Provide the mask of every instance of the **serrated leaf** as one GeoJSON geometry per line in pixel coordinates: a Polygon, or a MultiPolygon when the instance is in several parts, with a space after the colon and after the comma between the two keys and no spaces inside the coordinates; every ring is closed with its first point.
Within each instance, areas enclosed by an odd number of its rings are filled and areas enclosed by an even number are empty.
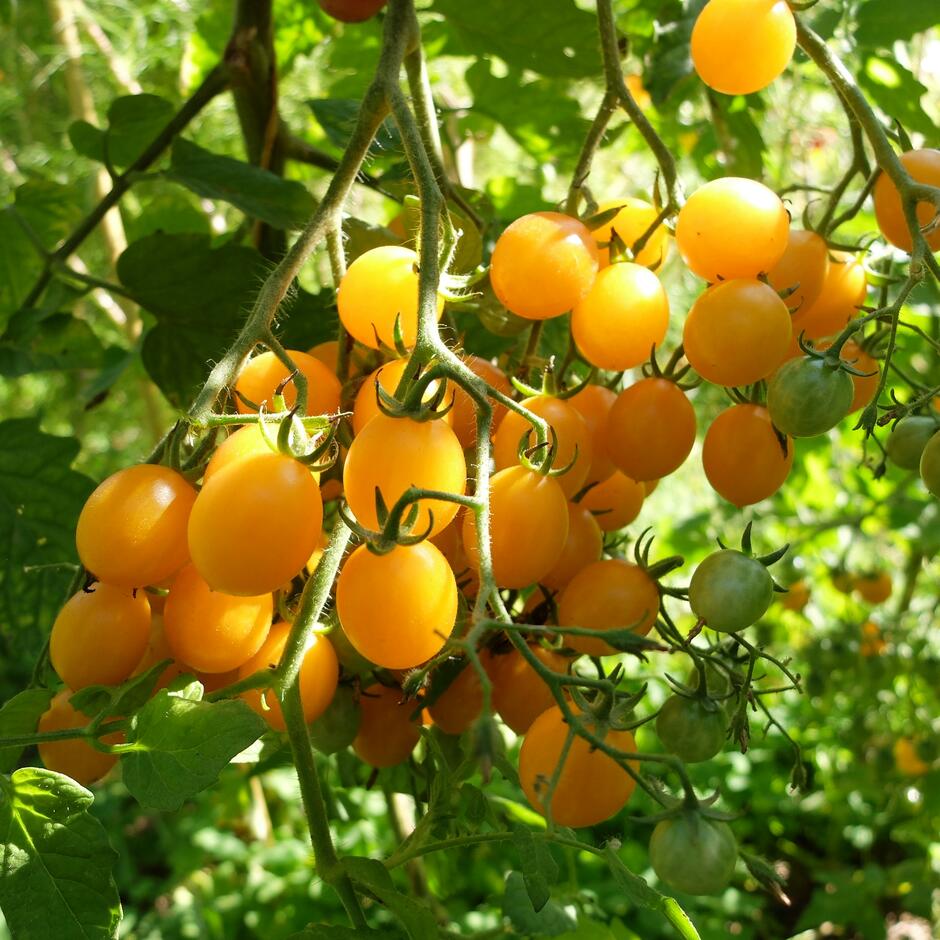
{"type": "Polygon", "coordinates": [[[529,898],[535,911],[541,911],[551,898],[551,886],[558,878],[558,868],[548,846],[544,840],[536,840],[530,830],[520,827],[515,827],[513,837],[513,843],[519,855],[523,878],[529,898]]]}
{"type": "Polygon", "coordinates": [[[529,897],[523,875],[513,870],[507,877],[503,899],[503,912],[519,933],[532,936],[558,936],[576,928],[577,924],[574,918],[563,908],[551,900],[539,911],[535,910],[529,897]]]}
{"type": "Polygon", "coordinates": [[[36,768],[23,768],[0,783],[0,838],[3,844],[0,866],[0,904],[13,937],[31,940],[106,940],[115,936],[121,916],[121,906],[111,870],[116,857],[101,823],[88,811],[94,799],[91,793],[64,775],[36,768]]]}
{"type": "MultiPolygon", "coordinates": [[[[48,706],[53,696],[53,691],[46,689],[29,689],[21,692],[5,703],[0,711],[0,738],[33,733],[36,729],[39,719],[48,706]]],[[[0,748],[0,772],[7,773],[18,763],[23,747],[13,747],[0,748]]]]}
{"type": "Polygon", "coordinates": [[[352,856],[342,858],[342,865],[352,880],[374,893],[402,924],[411,940],[436,940],[438,933],[436,920],[430,909],[401,893],[395,888],[390,873],[381,862],[374,859],[352,856]]]}
{"type": "Polygon", "coordinates": [[[231,759],[262,735],[267,727],[265,721],[240,700],[209,703],[171,694],[165,689],[159,691],[139,712],[128,734],[127,750],[122,750],[121,757],[125,786],[143,806],[172,811],[178,809],[184,801],[214,783],[221,771],[231,759]]]}

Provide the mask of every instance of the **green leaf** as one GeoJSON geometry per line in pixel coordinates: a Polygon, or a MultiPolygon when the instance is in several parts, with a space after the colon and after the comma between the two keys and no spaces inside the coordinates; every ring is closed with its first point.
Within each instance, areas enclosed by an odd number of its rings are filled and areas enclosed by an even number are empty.
{"type": "Polygon", "coordinates": [[[916,0],[901,4],[891,0],[869,0],[860,6],[856,18],[855,39],[859,45],[889,49],[896,40],[908,40],[916,34],[940,24],[940,7],[930,0],[916,0]]]}
{"type": "MultiPolygon", "coordinates": [[[[35,733],[40,717],[46,710],[53,696],[53,691],[46,689],[28,689],[17,694],[0,708],[0,738],[35,733]]],[[[16,766],[23,751],[22,747],[13,746],[0,749],[0,772],[6,773],[16,766]]]]}
{"type": "Polygon", "coordinates": [[[906,130],[922,133],[930,140],[937,139],[937,129],[919,103],[928,90],[912,73],[894,58],[873,55],[866,58],[857,76],[860,86],[883,112],[901,123],[906,130]]]}
{"type": "Polygon", "coordinates": [[[172,103],[158,96],[149,93],[115,98],[108,111],[107,154],[113,166],[126,167],[133,163],[173,117],[175,109],[172,103]]]}
{"type": "Polygon", "coordinates": [[[85,120],[78,120],[70,124],[67,131],[68,138],[74,150],[81,155],[99,162],[105,162],[104,131],[85,120]]]}
{"type": "Polygon", "coordinates": [[[437,925],[434,915],[428,908],[398,891],[395,887],[389,872],[382,863],[374,859],[352,856],[342,858],[342,865],[352,880],[375,894],[379,899],[399,919],[411,940],[436,940],[438,933],[437,925]]]}
{"type": "Polygon", "coordinates": [[[265,721],[240,700],[206,703],[171,693],[163,688],[139,712],[128,735],[128,746],[121,754],[125,786],[143,806],[169,811],[178,809],[184,801],[214,783],[222,769],[240,752],[260,737],[267,728],[265,721]]]}
{"type": "Polygon", "coordinates": [[[324,924],[312,924],[300,932],[290,935],[286,940],[363,940],[401,940],[401,934],[398,930],[384,929],[367,929],[353,928],[324,924]]]}
{"type": "Polygon", "coordinates": [[[69,185],[35,177],[17,188],[15,194],[15,206],[16,210],[45,248],[51,250],[69,235],[83,216],[83,206],[82,189],[75,185],[69,185]]]}
{"type": "Polygon", "coordinates": [[[276,228],[293,229],[302,227],[315,209],[316,203],[312,196],[300,182],[283,178],[267,170],[233,158],[212,153],[185,139],[179,138],[174,141],[171,154],[171,167],[166,176],[170,179],[185,186],[198,196],[228,202],[252,218],[258,219],[276,228]]]}
{"type": "Polygon", "coordinates": [[[551,893],[550,885],[556,881],[558,876],[558,868],[545,841],[535,839],[531,831],[522,827],[514,827],[513,843],[519,855],[525,887],[534,910],[537,912],[543,909],[550,899],[551,893]]]}
{"type": "Polygon", "coordinates": [[[111,871],[116,857],[101,823],[88,811],[94,799],[91,793],[64,775],[36,768],[23,768],[0,784],[0,830],[3,846],[0,868],[0,904],[13,937],[29,940],[104,940],[115,936],[121,916],[120,902],[111,871]]]}
{"type": "MultiPolygon", "coordinates": [[[[321,126],[328,139],[340,149],[345,149],[356,125],[360,102],[354,99],[332,98],[312,99],[308,102],[316,119],[321,126]]],[[[390,119],[386,119],[381,125],[369,150],[369,156],[375,157],[387,152],[398,154],[402,151],[401,137],[396,126],[390,119]]]]}
{"type": "Polygon", "coordinates": [[[551,900],[539,911],[535,910],[528,894],[524,878],[521,873],[512,871],[507,876],[503,901],[503,912],[518,932],[525,935],[540,936],[557,936],[576,929],[576,920],[562,907],[551,900]]]}
{"type": "Polygon", "coordinates": [[[156,664],[142,674],[134,676],[117,686],[89,685],[74,693],[70,699],[72,707],[91,717],[129,716],[145,705],[153,692],[157,682],[171,660],[165,660],[156,664]]]}
{"type": "Polygon", "coordinates": [[[19,221],[18,222],[10,208],[0,211],[0,335],[4,331],[10,318],[19,308],[42,269],[42,262],[36,250],[29,240],[19,221]]]}

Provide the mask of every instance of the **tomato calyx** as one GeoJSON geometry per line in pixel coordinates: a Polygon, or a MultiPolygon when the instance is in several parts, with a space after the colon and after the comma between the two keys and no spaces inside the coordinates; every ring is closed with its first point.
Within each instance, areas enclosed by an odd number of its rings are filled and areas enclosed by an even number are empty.
{"type": "Polygon", "coordinates": [[[377,374],[374,381],[377,408],[383,414],[392,418],[406,418],[419,422],[442,419],[452,410],[455,400],[455,393],[448,388],[445,371],[436,364],[423,371],[419,363],[411,375],[412,366],[410,362],[401,384],[393,395],[384,389],[377,374]],[[434,386],[429,396],[427,392],[434,386]],[[450,391],[450,401],[446,400],[450,391]]]}
{"type": "Polygon", "coordinates": [[[659,365],[657,358],[657,349],[654,343],[651,349],[650,359],[642,368],[643,375],[647,378],[659,378],[673,382],[681,391],[686,392],[698,387],[703,380],[693,373],[691,364],[686,360],[685,365],[679,365],[684,358],[684,346],[680,343],[673,352],[664,368],[659,365]],[[685,381],[685,377],[691,373],[693,377],[685,381]]]}
{"type": "Polygon", "coordinates": [[[651,562],[650,555],[655,536],[651,528],[647,528],[640,535],[636,541],[633,552],[635,563],[656,583],[661,593],[673,593],[674,589],[665,587],[659,583],[664,576],[685,565],[685,557],[678,555],[669,556],[656,562],[651,562]]]}

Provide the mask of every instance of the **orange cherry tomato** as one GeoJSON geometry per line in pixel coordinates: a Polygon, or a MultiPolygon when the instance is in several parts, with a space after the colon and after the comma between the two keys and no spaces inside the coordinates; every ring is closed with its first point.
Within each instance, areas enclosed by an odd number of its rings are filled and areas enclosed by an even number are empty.
{"type": "Polygon", "coordinates": [[[362,22],[372,17],[387,4],[387,0],[317,0],[318,4],[329,16],[343,23],[357,23],[362,22]]]}
{"type": "Polygon", "coordinates": [[[643,484],[646,496],[649,496],[657,487],[660,481],[658,480],[651,480],[647,481],[643,481],[643,484]]]}
{"type": "Polygon", "coordinates": [[[607,426],[609,413],[617,397],[616,393],[603,386],[590,384],[566,401],[579,412],[586,423],[591,434],[592,448],[592,458],[585,483],[604,481],[614,472],[615,468],[608,450],[607,426]]]}
{"type": "Polygon", "coordinates": [[[447,734],[454,735],[461,734],[469,728],[481,713],[483,700],[482,687],[478,672],[472,664],[467,663],[443,693],[427,709],[434,724],[447,734]]]}
{"type": "MultiPolygon", "coordinates": [[[[865,352],[855,341],[849,340],[844,345],[840,353],[840,359],[864,375],[851,375],[854,388],[853,399],[850,408],[850,414],[863,408],[873,399],[880,381],[880,367],[878,361],[865,352]]],[[[832,346],[828,341],[815,344],[817,349],[824,350],[832,346]]]]}
{"type": "MultiPolygon", "coordinates": [[[[649,633],[658,615],[660,603],[659,587],[643,568],[620,559],[604,559],[584,568],[573,578],[562,592],[558,602],[559,625],[603,631],[618,629],[630,629],[642,637],[649,633]]],[[[596,656],[606,655],[617,652],[601,638],[576,635],[565,636],[565,644],[578,652],[596,656]]]]}
{"type": "MultiPolygon", "coordinates": [[[[553,568],[562,554],[568,533],[568,515],[566,498],[556,479],[536,473],[520,466],[512,466],[493,474],[490,483],[490,526],[493,573],[497,586],[508,588],[521,588],[537,582],[553,568]]],[[[468,564],[475,570],[480,569],[475,516],[472,512],[465,512],[462,530],[462,541],[468,564]]]]}
{"type": "Polygon", "coordinates": [[[588,490],[580,500],[580,504],[593,513],[600,528],[605,532],[618,531],[633,522],[640,513],[646,493],[643,484],[633,480],[619,471],[615,471],[610,477],[588,490]]]}
{"type": "Polygon", "coordinates": [[[598,272],[599,256],[594,237],[588,228],[577,219],[555,212],[536,212],[521,217],[509,225],[496,242],[491,261],[490,280],[494,291],[501,303],[513,313],[526,319],[541,320],[558,316],[574,308],[590,289],[598,272]]]}
{"type": "Polygon", "coordinates": [[[542,583],[551,588],[562,588],[581,570],[588,565],[600,559],[603,548],[603,533],[597,519],[588,507],[581,503],[568,503],[568,536],[561,555],[555,565],[542,579],[542,583]]]}
{"type": "MultiPolygon", "coordinates": [[[[581,736],[575,734],[569,747],[550,802],[551,817],[556,824],[575,828],[595,825],[616,815],[626,804],[635,789],[635,782],[626,769],[604,752],[596,749],[581,736]]],[[[544,802],[551,781],[558,767],[570,730],[560,709],[554,705],[539,716],[526,733],[519,757],[519,779],[523,790],[532,807],[545,816],[544,802]]],[[[610,730],[604,737],[604,742],[623,752],[636,752],[635,740],[631,732],[610,730]]],[[[580,718],[594,734],[598,734],[597,726],[583,713],[580,718]]]]}
{"type": "Polygon", "coordinates": [[[602,369],[620,371],[638,366],[649,359],[653,348],[662,344],[670,318],[668,297],[658,277],[649,269],[637,264],[621,262],[602,269],[588,293],[572,311],[571,329],[578,348],[588,362],[602,369]]]}
{"type": "MultiPolygon", "coordinates": [[[[476,440],[476,411],[473,399],[460,386],[453,386],[453,406],[449,414],[452,418],[452,425],[460,443],[465,449],[473,446],[476,440]]],[[[513,389],[509,380],[499,368],[487,360],[474,356],[466,356],[465,361],[467,366],[476,374],[497,390],[508,396],[512,395],[513,389]]],[[[507,410],[504,405],[492,401],[493,409],[492,422],[491,426],[494,434],[507,410]]]]}
{"type": "Polygon", "coordinates": [[[116,685],[128,678],[143,656],[149,640],[151,621],[150,605],[144,592],[98,583],[87,591],[80,591],[71,597],[57,616],[50,636],[50,657],[54,668],[65,684],[74,691],[89,685],[116,685]]]}
{"type": "Polygon", "coordinates": [[[790,585],[786,593],[781,596],[780,602],[782,607],[787,610],[797,613],[801,612],[806,606],[810,598],[810,589],[802,579],[790,585]]]}
{"type": "MultiPolygon", "coordinates": [[[[257,409],[249,406],[241,396],[259,406],[263,404],[267,411],[274,411],[273,400],[276,389],[287,379],[290,374],[285,364],[272,352],[266,351],[250,359],[243,368],[235,384],[237,410],[244,414],[256,413],[257,409]]],[[[334,373],[318,359],[306,353],[295,350],[287,350],[297,369],[308,379],[306,413],[311,415],[330,414],[339,411],[341,389],[339,381],[334,373]]],[[[292,379],[284,387],[282,392],[287,409],[291,409],[297,401],[297,388],[292,379]]]]}
{"type": "MultiPolygon", "coordinates": [[[[489,654],[485,656],[484,663],[492,684],[492,705],[505,724],[517,735],[525,734],[538,716],[554,704],[554,699],[550,688],[519,651],[513,649],[504,654],[489,654]]],[[[568,672],[569,659],[561,654],[532,643],[529,648],[541,663],[554,672],[564,675],[568,672]]]]}
{"type": "Polygon", "coordinates": [[[784,444],[775,432],[767,408],[750,404],[736,404],[720,413],[708,428],[703,442],[702,461],[709,483],[721,496],[738,507],[754,504],[774,494],[787,478],[793,461],[794,445],[789,436],[784,444]]]}
{"type": "Polygon", "coordinates": [[[790,228],[787,247],[782,257],[768,274],[770,285],[779,292],[793,290],[784,300],[790,311],[795,313],[809,308],[821,294],[829,268],[829,249],[824,239],[815,232],[790,228]]]}
{"type": "MultiPolygon", "coordinates": [[[[465,492],[467,470],[463,450],[451,427],[440,420],[417,421],[407,418],[394,418],[381,414],[372,419],[354,439],[347,454],[343,475],[345,496],[350,508],[360,523],[373,530],[380,529],[376,507],[376,488],[380,491],[388,511],[409,487],[413,486],[461,495],[465,492]]],[[[441,532],[455,516],[459,507],[457,503],[445,500],[421,499],[413,529],[414,533],[423,533],[433,521],[430,534],[441,532]]]]}
{"type": "MultiPolygon", "coordinates": [[[[912,251],[913,241],[905,219],[899,192],[894,183],[886,173],[882,172],[875,185],[873,196],[874,207],[878,226],[887,241],[907,252],[912,251]]],[[[904,168],[916,182],[940,188],[940,150],[926,148],[902,153],[899,158],[904,168]]],[[[937,221],[938,208],[925,200],[916,205],[917,222],[923,228],[937,221]]],[[[924,235],[932,251],[940,250],[940,225],[924,235]]]]}
{"type": "Polygon", "coordinates": [[[696,431],[695,411],[685,394],[675,383],[666,379],[651,377],[642,379],[622,391],[611,408],[606,428],[607,448],[615,465],[629,478],[641,482],[657,480],[675,471],[687,458],[695,441],[696,431]]]}
{"type": "MultiPolygon", "coordinates": [[[[633,245],[644,235],[657,218],[658,212],[653,206],[643,200],[631,197],[601,201],[597,208],[599,214],[618,207],[622,207],[611,221],[593,230],[594,237],[598,244],[601,268],[610,264],[609,247],[601,247],[601,243],[610,243],[614,230],[627,248],[632,250],[633,245]]],[[[668,252],[668,233],[664,225],[660,224],[652,233],[644,246],[634,260],[637,264],[654,269],[662,265],[668,252]]]]}
{"type": "Polygon", "coordinates": [[[796,43],[796,28],[794,16],[785,0],[709,0],[697,18],[691,35],[691,56],[696,71],[706,85],[719,92],[731,95],[750,94],[764,89],[785,70],[793,55],[796,43]]]}
{"type": "Polygon", "coordinates": [[[697,298],[686,319],[683,336],[686,357],[696,371],[708,381],[725,386],[741,386],[751,384],[771,374],[784,360],[791,338],[791,318],[787,307],[772,288],[756,279],[741,279],[713,285],[697,298]]]}
{"type": "Polygon", "coordinates": [[[793,334],[798,336],[802,331],[808,339],[822,338],[841,331],[849,321],[857,315],[859,308],[864,302],[867,289],[867,282],[863,264],[847,252],[832,251],[830,255],[830,262],[821,292],[816,301],[794,315],[792,323],[793,334]]]}
{"type": "Polygon", "coordinates": [[[780,198],[764,185],[749,179],[726,177],[706,183],[693,193],[679,212],[676,227],[676,243],[686,264],[694,273],[710,282],[743,278],[755,278],[759,273],[771,271],[783,255],[788,243],[789,217],[780,198]]]}
{"type": "Polygon", "coordinates": [[[347,638],[359,653],[374,664],[391,669],[408,669],[423,663],[440,651],[453,629],[457,611],[457,591],[454,574],[441,552],[431,543],[421,542],[414,545],[396,547],[386,554],[375,555],[365,544],[356,549],[344,563],[336,584],[337,611],[347,638]]]}
{"type": "Polygon", "coordinates": [[[171,586],[164,612],[164,627],[167,641],[175,659],[191,669],[208,673],[222,673],[237,669],[258,651],[266,638],[272,621],[273,601],[270,592],[254,597],[231,596],[211,589],[191,564],[177,575],[171,586]]]}
{"type": "MultiPolygon", "coordinates": [[[[384,391],[393,396],[403,376],[408,363],[408,358],[401,358],[384,364],[367,376],[357,392],[353,407],[352,423],[354,434],[359,434],[371,419],[382,412],[379,406],[375,384],[377,380],[384,391]]],[[[422,400],[427,401],[433,398],[439,389],[440,382],[436,381],[429,385],[422,400]]],[[[449,424],[453,423],[452,412],[448,412],[440,419],[449,424]]],[[[442,407],[446,407],[449,402],[449,393],[442,407]]]]}
{"type": "MultiPolygon", "coordinates": [[[[82,785],[88,785],[104,777],[117,762],[116,755],[99,751],[83,739],[66,739],[58,741],[45,741],[38,744],[39,755],[47,769],[67,775],[82,785]]],[[[43,733],[86,727],[91,719],[75,709],[70,702],[72,693],[65,689],[53,698],[48,709],[39,719],[38,732],[43,733]]],[[[107,743],[112,744],[124,739],[120,733],[102,739],[107,743]]]]}
{"type": "MultiPolygon", "coordinates": [[[[217,472],[235,462],[249,458],[278,452],[267,441],[258,424],[252,424],[241,428],[231,434],[217,447],[207,465],[203,477],[203,484],[207,483],[217,472]]],[[[313,477],[319,481],[320,473],[314,470],[313,477]]]]}
{"type": "Polygon", "coordinates": [[[112,475],[102,482],[86,501],[77,524],[76,539],[78,553],[84,566],[100,580],[116,587],[134,588],[162,582],[177,572],[189,559],[186,531],[189,517],[197,492],[179,473],[166,467],[145,464],[127,468],[112,475]]]}
{"type": "MultiPolygon", "coordinates": [[[[323,363],[334,375],[338,374],[339,358],[339,344],[337,340],[327,340],[316,345],[307,351],[309,355],[323,363]]],[[[370,350],[365,350],[360,346],[353,344],[349,356],[349,368],[351,373],[364,371],[368,360],[374,355],[370,350]]]]}
{"type": "MultiPolygon", "coordinates": [[[[351,335],[368,348],[379,349],[380,343],[389,348],[395,349],[394,334],[396,318],[400,320],[400,328],[405,347],[414,346],[417,337],[418,317],[418,256],[412,249],[401,246],[380,246],[364,252],[349,267],[338,288],[337,301],[340,320],[351,335]]],[[[444,304],[443,298],[438,296],[436,318],[440,319],[444,304]]]]}
{"type": "MultiPolygon", "coordinates": [[[[545,420],[556,431],[558,448],[552,465],[557,470],[574,461],[570,469],[555,478],[566,496],[571,498],[584,486],[592,463],[593,455],[591,430],[579,411],[566,400],[544,395],[528,398],[523,404],[525,409],[545,420]]],[[[494,438],[493,455],[497,469],[501,470],[518,464],[518,451],[521,438],[528,432],[528,447],[536,443],[536,434],[528,420],[517,412],[510,411],[505,415],[494,438]]]]}
{"type": "MultiPolygon", "coordinates": [[[[326,710],[336,691],[339,675],[339,664],[333,647],[325,636],[313,634],[304,653],[299,672],[299,687],[305,721],[309,723],[319,717],[326,710]]],[[[290,631],[290,624],[276,623],[271,628],[265,641],[256,654],[239,668],[237,678],[243,679],[262,669],[275,669],[280,662],[290,631]]],[[[273,730],[286,731],[286,724],[276,693],[271,688],[247,690],[240,695],[251,708],[264,718],[273,730]]]]}
{"type": "Polygon", "coordinates": [[[862,656],[867,658],[882,655],[887,648],[887,644],[883,637],[880,628],[874,623],[869,621],[862,625],[862,638],[859,649],[862,656]]]}
{"type": "Polygon", "coordinates": [[[888,600],[892,592],[892,580],[889,573],[883,571],[867,575],[861,575],[854,578],[853,588],[857,594],[870,604],[878,604],[888,600]]]}
{"type": "Polygon", "coordinates": [[[402,689],[374,684],[363,691],[360,699],[361,719],[359,730],[353,744],[353,748],[358,757],[366,763],[378,768],[394,766],[406,760],[414,749],[420,739],[419,724],[411,718],[417,707],[415,701],[403,701],[402,689]]]}

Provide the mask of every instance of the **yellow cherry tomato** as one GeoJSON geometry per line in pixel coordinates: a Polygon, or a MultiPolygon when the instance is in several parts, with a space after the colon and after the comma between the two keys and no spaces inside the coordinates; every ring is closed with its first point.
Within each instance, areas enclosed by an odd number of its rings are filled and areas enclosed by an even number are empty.
{"type": "MultiPolygon", "coordinates": [[[[255,356],[244,365],[235,384],[237,410],[245,415],[257,412],[244,399],[270,411],[274,410],[273,400],[276,390],[289,377],[288,367],[272,352],[268,351],[255,356]]],[[[310,415],[332,414],[339,410],[341,387],[336,375],[318,359],[306,353],[295,350],[287,350],[297,368],[307,380],[307,402],[306,413],[310,415]]],[[[292,380],[283,387],[282,394],[288,409],[294,408],[297,398],[296,384],[292,380]]]]}
{"type": "Polygon", "coordinates": [[[590,508],[581,503],[568,503],[568,535],[561,555],[553,567],[541,580],[547,587],[562,588],[581,570],[588,565],[600,559],[603,548],[603,532],[590,508]]]}
{"type": "Polygon", "coordinates": [[[787,248],[777,263],[768,273],[769,284],[778,292],[791,291],[783,300],[793,314],[806,309],[818,299],[823,289],[829,267],[829,249],[824,239],[815,232],[791,229],[788,238],[787,248]]]}
{"type": "MultiPolygon", "coordinates": [[[[910,252],[913,246],[911,234],[906,222],[899,193],[894,183],[886,173],[882,172],[874,187],[873,200],[877,223],[886,240],[905,251],[910,252]]],[[[899,158],[903,167],[916,182],[940,188],[940,149],[925,148],[902,153],[899,158]]],[[[916,206],[917,221],[922,228],[936,221],[938,207],[927,201],[919,201],[916,206]]],[[[935,227],[924,236],[932,251],[940,250],[940,227],[935,227]]]]}
{"type": "Polygon", "coordinates": [[[374,767],[381,768],[394,766],[406,760],[414,749],[420,739],[419,724],[411,718],[417,707],[415,701],[403,701],[403,691],[399,688],[375,684],[363,690],[360,700],[361,718],[359,730],[353,744],[353,749],[360,759],[374,767]]]}
{"type": "MultiPolygon", "coordinates": [[[[610,262],[610,252],[608,247],[601,247],[601,243],[610,243],[614,230],[627,248],[632,250],[633,245],[644,235],[657,218],[658,211],[646,201],[633,197],[624,197],[619,199],[611,199],[603,201],[597,206],[597,212],[602,213],[617,207],[621,207],[611,221],[593,230],[594,237],[598,244],[601,267],[606,267],[610,262]]],[[[650,268],[657,268],[664,262],[668,249],[668,233],[664,225],[660,223],[652,233],[644,246],[634,260],[637,264],[650,268]]]]}
{"type": "Polygon", "coordinates": [[[644,485],[616,470],[610,477],[588,490],[580,500],[580,504],[593,513],[600,528],[605,532],[613,532],[624,528],[637,518],[641,510],[646,493],[644,485]]]}
{"type": "MultiPolygon", "coordinates": [[[[82,785],[88,785],[104,777],[117,762],[116,755],[99,751],[83,739],[66,739],[58,741],[45,741],[38,744],[39,755],[47,769],[67,775],[82,785]]],[[[48,709],[41,717],[38,724],[38,732],[43,733],[86,727],[91,719],[75,709],[70,703],[71,691],[65,690],[56,695],[52,700],[48,709]]],[[[102,739],[109,744],[117,743],[124,738],[122,734],[115,734],[102,739]]]]}

